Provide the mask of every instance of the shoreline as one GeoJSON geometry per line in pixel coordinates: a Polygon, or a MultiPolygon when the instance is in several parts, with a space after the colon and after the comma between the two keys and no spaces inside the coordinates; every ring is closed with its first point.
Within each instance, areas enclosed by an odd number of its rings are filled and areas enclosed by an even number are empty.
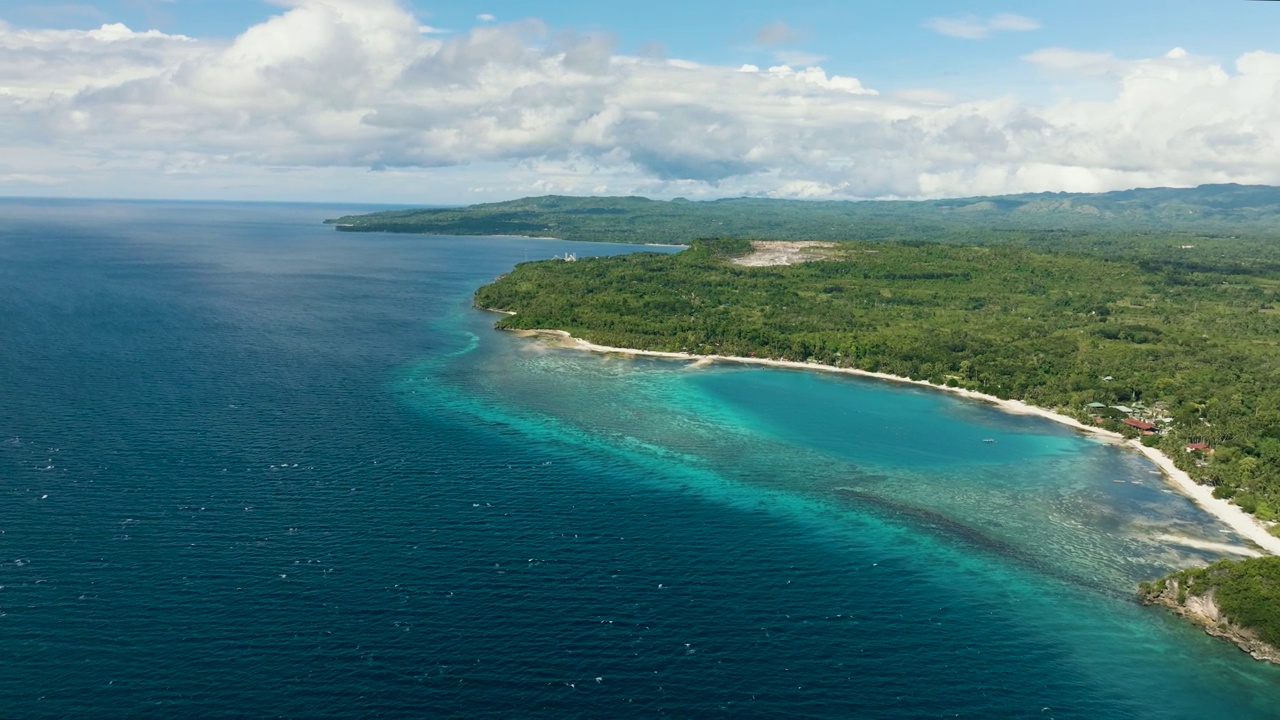
{"type": "MultiPolygon", "coordinates": [[[[559,338],[562,347],[606,354],[616,354],[688,361],[702,367],[719,362],[835,373],[929,388],[993,405],[1010,414],[1035,416],[1070,427],[1115,445],[1122,445],[1143,455],[1157,466],[1166,480],[1196,505],[1269,554],[1280,555],[1280,537],[1271,534],[1259,520],[1225,500],[1213,497],[1212,488],[1199,484],[1162,452],[1115,432],[1087,425],[1071,417],[1017,400],[1009,400],[967,389],[950,387],[890,374],[797,361],[645,350],[604,346],[574,337],[564,330],[516,330],[524,336],[549,336],[559,338]]],[[[515,312],[490,310],[510,315],[515,312]]]]}

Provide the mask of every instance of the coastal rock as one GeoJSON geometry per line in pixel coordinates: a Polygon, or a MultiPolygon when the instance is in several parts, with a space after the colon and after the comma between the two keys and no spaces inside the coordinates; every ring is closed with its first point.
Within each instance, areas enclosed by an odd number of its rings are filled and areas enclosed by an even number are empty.
{"type": "Polygon", "coordinates": [[[1176,578],[1170,579],[1144,587],[1139,596],[1145,605],[1161,605],[1170,609],[1176,614],[1201,626],[1207,634],[1228,640],[1258,660],[1280,664],[1280,649],[1259,639],[1252,630],[1235,624],[1223,613],[1217,602],[1214,591],[1199,595],[1188,594],[1176,578]]]}

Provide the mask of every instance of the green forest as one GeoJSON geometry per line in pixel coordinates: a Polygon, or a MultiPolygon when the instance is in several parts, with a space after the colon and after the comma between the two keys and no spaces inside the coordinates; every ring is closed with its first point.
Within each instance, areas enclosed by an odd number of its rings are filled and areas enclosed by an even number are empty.
{"type": "MultiPolygon", "coordinates": [[[[1193,477],[1280,531],[1280,213],[1280,188],[1205,186],[1188,190],[1144,190],[1088,195],[1049,194],[909,203],[808,203],[744,199],[699,203],[622,198],[536,198],[446,211],[418,211],[340,219],[340,229],[481,234],[549,235],[568,239],[691,244],[684,252],[525,263],[476,293],[477,306],[517,312],[497,323],[504,329],[559,329],[600,344],[643,349],[784,359],[879,371],[1021,400],[1126,434],[1160,449],[1193,477]],[[753,250],[748,238],[836,241],[813,263],[745,268],[729,261],[753,250]],[[1124,420],[1150,421],[1159,432],[1147,436],[1124,420]]],[[[1280,565],[1274,557],[1217,564],[1186,580],[1213,584],[1233,621],[1280,638],[1280,621],[1272,612],[1280,565]]]]}
{"type": "Polygon", "coordinates": [[[578,241],[684,244],[694,237],[759,238],[786,240],[917,240],[991,244],[1022,244],[1063,249],[1067,246],[1112,246],[1135,234],[1232,235],[1274,234],[1280,225],[1280,188],[1226,184],[1183,189],[1159,188],[1097,193],[1044,193],[920,201],[808,201],[759,198],[734,198],[708,201],[654,200],[641,197],[536,197],[457,208],[411,209],[341,217],[327,221],[343,232],[389,232],[458,235],[500,235],[545,236],[578,241]]]}
{"type": "Polygon", "coordinates": [[[583,260],[527,262],[476,294],[477,305],[517,312],[497,324],[504,328],[557,328],[600,344],[655,350],[787,359],[879,371],[1026,401],[1071,415],[1133,436],[1138,434],[1111,405],[1126,406],[1165,429],[1143,441],[1159,447],[1200,481],[1264,520],[1280,520],[1280,298],[1280,272],[1270,265],[1209,258],[1201,250],[1166,241],[1163,261],[1149,260],[1150,246],[1128,259],[1108,259],[1085,253],[1035,251],[1021,247],[852,242],[835,244],[830,259],[788,266],[741,267],[726,260],[752,250],[747,240],[707,240],[675,255],[645,253],[583,260]],[[1214,452],[1187,452],[1193,443],[1204,443],[1214,452]]]}
{"type": "MultiPolygon", "coordinates": [[[[785,359],[880,371],[1025,401],[1133,436],[1140,435],[1113,406],[1129,407],[1162,430],[1141,440],[1162,450],[1193,477],[1261,519],[1274,523],[1280,516],[1280,272],[1270,260],[1275,243],[1265,240],[1237,241],[1228,252],[1211,251],[1176,238],[1151,237],[1104,256],[1094,253],[1034,250],[1019,246],[888,242],[835,242],[822,260],[786,266],[742,267],[729,260],[753,250],[747,240],[704,240],[677,254],[641,253],[600,258],[527,262],[475,293],[477,306],[517,312],[497,322],[501,329],[559,329],[599,344],[642,349],[785,359]],[[1213,451],[1187,451],[1194,443],[1213,451]]],[[[1234,622],[1274,639],[1280,637],[1275,593],[1280,584],[1280,558],[1259,558],[1217,565],[1194,580],[1218,584],[1220,601],[1234,622]]]]}
{"type": "Polygon", "coordinates": [[[1142,595],[1149,598],[1163,594],[1171,581],[1177,583],[1177,602],[1183,605],[1189,597],[1212,595],[1221,612],[1231,623],[1253,629],[1259,639],[1275,647],[1280,647],[1280,557],[1264,557],[1242,562],[1223,560],[1205,568],[1195,568],[1182,571],[1153,583],[1144,583],[1141,588],[1142,595]]]}

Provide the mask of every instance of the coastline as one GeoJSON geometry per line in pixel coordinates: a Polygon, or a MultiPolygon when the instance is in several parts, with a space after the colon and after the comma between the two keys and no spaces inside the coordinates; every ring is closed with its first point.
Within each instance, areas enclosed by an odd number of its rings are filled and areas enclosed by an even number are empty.
{"type": "Polygon", "coordinates": [[[1229,641],[1257,660],[1280,665],[1280,648],[1258,638],[1255,630],[1234,623],[1224,615],[1218,604],[1214,588],[1195,596],[1186,591],[1190,588],[1183,588],[1181,580],[1177,575],[1140,592],[1141,601],[1146,605],[1160,605],[1177,615],[1197,625],[1208,635],[1229,641]]]}
{"type": "MultiPolygon", "coordinates": [[[[1275,536],[1257,519],[1225,500],[1213,497],[1211,488],[1196,482],[1184,471],[1178,468],[1167,455],[1118,433],[1084,424],[1074,418],[1017,400],[1009,400],[967,389],[950,387],[890,374],[804,362],[758,358],[644,350],[600,345],[572,336],[565,330],[516,330],[524,336],[546,336],[558,338],[562,347],[600,353],[650,357],[693,362],[700,367],[720,362],[836,373],[897,383],[921,386],[988,403],[1007,413],[1040,417],[1072,428],[1113,444],[1122,445],[1143,455],[1156,464],[1168,482],[1194,503],[1270,555],[1280,555],[1280,537],[1275,536]]],[[[509,311],[490,310],[510,315],[516,314],[509,311]]]]}

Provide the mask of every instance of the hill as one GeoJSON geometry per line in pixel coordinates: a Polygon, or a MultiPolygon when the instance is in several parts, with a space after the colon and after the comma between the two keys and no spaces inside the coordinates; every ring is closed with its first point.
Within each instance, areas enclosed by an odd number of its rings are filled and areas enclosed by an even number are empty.
{"type": "MultiPolygon", "coordinates": [[[[749,243],[743,240],[700,240],[678,254],[641,253],[600,258],[527,262],[475,293],[477,306],[514,312],[496,324],[512,330],[556,329],[601,345],[659,351],[790,360],[881,372],[1028,402],[1135,438],[1163,452],[1174,464],[1280,533],[1280,314],[1280,270],[1274,262],[1247,261],[1246,257],[1274,257],[1274,242],[1232,240],[1233,261],[1155,234],[1112,257],[999,245],[984,246],[936,243],[749,243]],[[783,264],[757,265],[748,259],[763,254],[783,264]]],[[[1280,558],[1269,557],[1187,571],[1142,587],[1144,601],[1165,605],[1262,658],[1280,661],[1280,558]]]]}
{"type": "Polygon", "coordinates": [[[396,232],[432,234],[549,236],[567,240],[636,243],[684,244],[699,237],[764,238],[779,240],[957,240],[965,242],[999,242],[1005,234],[1015,240],[1028,233],[1051,231],[1082,234],[1156,232],[1195,235],[1280,235],[1280,187],[1225,184],[1182,189],[1168,188],[1140,189],[1091,194],[1071,193],[1043,193],[921,201],[812,201],[742,198],[695,202],[682,199],[663,201],[637,197],[587,197],[545,196],[456,208],[404,210],[341,217],[326,221],[345,232],[396,232]]]}
{"type": "Polygon", "coordinates": [[[1208,567],[1184,570],[1152,583],[1142,583],[1139,596],[1145,603],[1162,605],[1202,626],[1209,634],[1230,640],[1257,659],[1280,664],[1280,557],[1264,557],[1241,561],[1223,560],[1208,567]]]}
{"type": "Polygon", "coordinates": [[[528,262],[475,294],[478,306],[517,312],[497,323],[504,329],[558,329],[602,345],[813,362],[892,374],[1024,401],[1134,436],[1141,434],[1124,420],[1130,412],[1155,424],[1158,433],[1144,438],[1198,480],[1265,521],[1280,521],[1280,328],[1280,272],[1273,267],[1188,270],[1149,262],[1011,247],[857,242],[833,244],[804,263],[752,268],[733,263],[753,248],[743,240],[696,241],[691,249],[672,255],[649,253],[579,260],[528,262]]]}

